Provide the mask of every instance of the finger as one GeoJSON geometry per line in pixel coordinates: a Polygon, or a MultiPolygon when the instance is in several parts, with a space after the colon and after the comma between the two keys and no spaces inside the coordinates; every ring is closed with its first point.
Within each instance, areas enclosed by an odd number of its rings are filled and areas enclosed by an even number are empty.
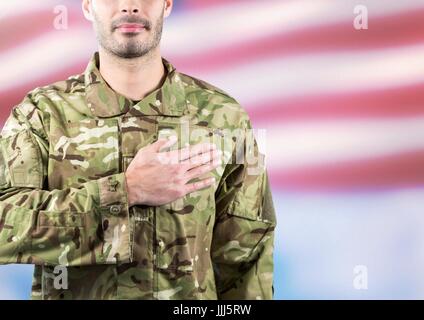
{"type": "Polygon", "coordinates": [[[194,157],[187,159],[181,162],[181,164],[186,165],[188,166],[189,170],[198,166],[209,163],[209,162],[218,160],[222,155],[222,151],[220,150],[212,150],[210,152],[194,156],[194,157]]]}
{"type": "Polygon", "coordinates": [[[187,172],[184,177],[187,181],[191,181],[193,179],[199,178],[204,175],[214,170],[220,166],[220,164],[218,161],[206,164],[199,166],[187,172]]]}
{"type": "Polygon", "coordinates": [[[194,183],[188,184],[185,187],[185,193],[187,194],[209,187],[215,183],[215,178],[208,178],[194,183]]]}
{"type": "Polygon", "coordinates": [[[209,152],[216,149],[217,148],[215,144],[209,143],[200,143],[193,146],[188,146],[183,148],[179,150],[170,151],[169,153],[170,157],[178,157],[178,158],[180,162],[191,158],[198,155],[209,152]]]}
{"type": "Polygon", "coordinates": [[[178,138],[175,136],[170,136],[170,137],[162,139],[160,139],[152,145],[154,145],[155,152],[160,152],[164,149],[168,148],[172,146],[177,142],[178,138]]]}

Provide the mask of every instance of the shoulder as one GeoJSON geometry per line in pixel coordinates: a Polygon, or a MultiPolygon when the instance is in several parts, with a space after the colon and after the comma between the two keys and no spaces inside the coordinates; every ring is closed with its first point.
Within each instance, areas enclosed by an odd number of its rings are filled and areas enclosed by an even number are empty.
{"type": "Polygon", "coordinates": [[[78,74],[70,77],[65,80],[55,82],[48,85],[37,87],[27,93],[23,99],[16,105],[12,108],[11,113],[5,124],[3,132],[19,130],[21,128],[29,128],[41,136],[45,137],[49,124],[50,117],[64,109],[60,107],[71,95],[73,99],[78,95],[83,95],[85,91],[83,74],[78,74]]]}
{"type": "Polygon", "coordinates": [[[51,84],[35,88],[27,94],[27,98],[28,98],[41,109],[46,109],[47,106],[44,104],[54,104],[59,103],[71,95],[85,95],[85,89],[84,74],[76,74],[78,75],[73,75],[64,80],[58,81],[51,84]]]}
{"type": "Polygon", "coordinates": [[[244,127],[250,125],[250,120],[246,111],[237,100],[225,91],[203,80],[182,73],[178,73],[185,89],[185,94],[187,98],[187,104],[199,117],[208,119],[208,125],[212,127],[244,127]]]}
{"type": "Polygon", "coordinates": [[[43,86],[37,87],[27,93],[24,100],[17,106],[23,110],[25,109],[24,105],[29,103],[34,105],[42,111],[48,111],[49,106],[59,103],[64,100],[71,95],[85,95],[85,89],[84,74],[76,74],[78,75],[73,75],[64,80],[59,81],[43,86]]]}

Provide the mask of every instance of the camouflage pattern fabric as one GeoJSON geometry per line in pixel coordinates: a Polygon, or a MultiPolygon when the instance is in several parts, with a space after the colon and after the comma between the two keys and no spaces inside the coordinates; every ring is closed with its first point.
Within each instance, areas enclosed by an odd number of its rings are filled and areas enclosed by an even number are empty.
{"type": "Polygon", "coordinates": [[[246,113],[235,100],[224,92],[204,82],[180,73],[163,58],[168,75],[162,87],[135,104],[112,90],[102,78],[99,71],[99,56],[96,52],[84,73],[54,84],[31,91],[20,104],[14,107],[1,133],[0,140],[0,264],[35,264],[32,291],[32,299],[273,299],[273,246],[276,221],[264,159],[254,138],[247,144],[251,123],[246,113]],[[214,186],[190,194],[172,203],[159,207],[139,206],[129,207],[124,173],[139,149],[171,133],[180,137],[176,148],[211,140],[223,151],[222,166],[210,173],[217,179],[214,186]],[[57,265],[66,269],[67,285],[59,287],[55,281],[57,265]],[[248,153],[259,161],[249,161],[248,153]]]}

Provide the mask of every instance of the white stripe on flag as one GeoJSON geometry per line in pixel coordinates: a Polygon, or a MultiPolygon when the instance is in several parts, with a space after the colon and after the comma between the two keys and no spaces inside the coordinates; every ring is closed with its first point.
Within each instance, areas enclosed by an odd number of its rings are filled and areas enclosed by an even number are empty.
{"type": "MultiPolygon", "coordinates": [[[[386,120],[357,120],[321,121],[317,123],[307,123],[287,124],[283,126],[273,125],[267,127],[265,141],[257,140],[262,152],[266,151],[268,167],[274,170],[287,170],[318,165],[330,165],[346,161],[368,159],[415,151],[424,151],[424,139],[420,138],[424,136],[424,117],[414,117],[414,118],[386,120]]],[[[257,125],[255,129],[260,130],[261,126],[257,125]]]]}

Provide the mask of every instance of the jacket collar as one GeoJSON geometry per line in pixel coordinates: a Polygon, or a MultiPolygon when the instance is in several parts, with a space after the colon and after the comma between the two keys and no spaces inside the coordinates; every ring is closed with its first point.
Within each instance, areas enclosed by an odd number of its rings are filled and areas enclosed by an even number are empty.
{"type": "Polygon", "coordinates": [[[112,117],[128,113],[137,116],[149,115],[166,116],[182,116],[187,107],[186,102],[184,86],[180,76],[173,65],[166,60],[162,58],[163,63],[167,72],[167,76],[161,88],[151,93],[142,100],[136,104],[127,98],[114,91],[106,82],[102,77],[99,70],[99,55],[97,51],[91,59],[84,73],[84,79],[86,91],[86,101],[93,115],[99,117],[112,117]]]}

